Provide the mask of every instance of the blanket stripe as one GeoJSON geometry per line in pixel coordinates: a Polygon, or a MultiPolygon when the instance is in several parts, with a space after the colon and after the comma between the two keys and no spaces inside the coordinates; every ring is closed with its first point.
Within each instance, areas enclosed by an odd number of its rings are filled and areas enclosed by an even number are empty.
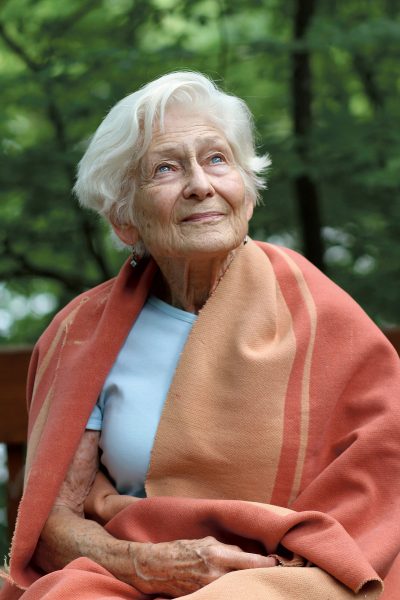
{"type": "MultiPolygon", "coordinates": [[[[301,403],[300,414],[301,412],[300,436],[299,451],[292,491],[289,500],[289,505],[297,497],[299,492],[308,441],[309,419],[309,414],[310,410],[309,403],[309,395],[311,364],[314,348],[317,324],[317,317],[315,305],[313,298],[302,274],[299,268],[290,257],[278,249],[278,253],[285,259],[289,267],[293,272],[304,304],[309,316],[309,339],[304,362],[304,368],[302,376],[301,403]]],[[[298,338],[301,338],[300,333],[298,333],[298,338]]]]}
{"type": "Polygon", "coordinates": [[[317,318],[314,303],[300,270],[291,258],[277,247],[277,256],[274,264],[276,277],[292,316],[294,333],[296,338],[296,354],[290,378],[285,402],[284,437],[284,442],[275,486],[271,501],[276,504],[288,505],[298,495],[305,457],[305,453],[308,441],[309,415],[309,389],[311,360],[314,344],[317,318]],[[301,318],[298,318],[299,311],[301,311],[301,318]]]}

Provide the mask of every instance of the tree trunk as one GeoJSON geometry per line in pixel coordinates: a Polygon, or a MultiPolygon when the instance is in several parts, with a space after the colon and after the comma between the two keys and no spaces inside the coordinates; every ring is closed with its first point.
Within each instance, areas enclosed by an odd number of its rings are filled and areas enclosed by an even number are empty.
{"type": "Polygon", "coordinates": [[[300,159],[305,168],[305,172],[294,179],[294,190],[298,208],[303,240],[303,249],[305,256],[319,268],[324,271],[324,246],[321,234],[321,221],[319,197],[316,185],[306,169],[309,163],[309,144],[308,137],[312,127],[312,77],[309,53],[304,44],[308,28],[315,11],[315,0],[295,0],[294,29],[294,38],[295,46],[292,56],[292,77],[293,127],[297,152],[300,159]]]}

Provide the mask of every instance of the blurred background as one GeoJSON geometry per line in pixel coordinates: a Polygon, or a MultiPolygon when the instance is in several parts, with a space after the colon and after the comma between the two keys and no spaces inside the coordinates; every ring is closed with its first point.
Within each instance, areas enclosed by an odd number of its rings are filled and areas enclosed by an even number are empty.
{"type": "MultiPolygon", "coordinates": [[[[77,164],[88,138],[114,103],[158,75],[177,69],[195,69],[208,74],[227,91],[244,98],[255,116],[259,151],[271,153],[272,162],[263,204],[257,208],[250,228],[253,237],[298,249],[349,292],[380,327],[390,328],[400,324],[399,291],[400,197],[400,3],[396,0],[124,0],[0,0],[0,83],[2,106],[0,113],[1,150],[0,171],[0,345],[31,344],[36,340],[56,310],[80,292],[116,274],[125,256],[113,248],[106,226],[95,216],[80,209],[71,194],[77,164]]],[[[5,480],[4,449],[0,445],[0,480],[5,480]]],[[[0,496],[0,534],[6,518],[0,496]]]]}

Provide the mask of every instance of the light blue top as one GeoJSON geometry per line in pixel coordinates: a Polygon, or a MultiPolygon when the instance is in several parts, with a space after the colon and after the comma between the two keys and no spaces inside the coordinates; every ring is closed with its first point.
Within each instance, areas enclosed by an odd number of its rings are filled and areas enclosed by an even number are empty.
{"type": "Polygon", "coordinates": [[[101,460],[114,480],[117,488],[120,493],[144,497],[144,483],[150,461],[150,455],[164,403],[181,353],[196,317],[195,315],[171,306],[155,297],[150,295],[129,334],[105,382],[99,398],[86,426],[89,429],[101,431],[99,444],[102,451],[101,460]]]}

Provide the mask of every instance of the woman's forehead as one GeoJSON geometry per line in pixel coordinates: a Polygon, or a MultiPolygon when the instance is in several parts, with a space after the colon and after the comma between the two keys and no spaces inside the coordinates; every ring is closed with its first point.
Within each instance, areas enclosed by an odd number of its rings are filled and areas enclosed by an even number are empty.
{"type": "Polygon", "coordinates": [[[153,129],[152,137],[146,155],[172,152],[181,149],[189,148],[194,149],[200,149],[205,146],[211,146],[215,145],[224,146],[229,146],[228,142],[223,132],[208,120],[207,117],[200,115],[189,115],[167,114],[161,129],[158,125],[153,129]]]}
{"type": "Polygon", "coordinates": [[[165,111],[162,119],[155,122],[153,127],[152,136],[152,141],[170,135],[175,136],[179,135],[196,134],[197,130],[212,131],[216,135],[224,137],[224,133],[216,124],[204,110],[195,109],[191,110],[187,106],[179,108],[174,106],[165,111]]]}
{"type": "Polygon", "coordinates": [[[194,150],[201,150],[204,148],[215,147],[222,148],[229,147],[227,140],[221,135],[200,135],[194,136],[190,139],[186,138],[180,139],[178,138],[171,141],[167,139],[156,142],[150,146],[147,154],[153,156],[166,154],[170,154],[187,150],[191,151],[194,150]]]}

